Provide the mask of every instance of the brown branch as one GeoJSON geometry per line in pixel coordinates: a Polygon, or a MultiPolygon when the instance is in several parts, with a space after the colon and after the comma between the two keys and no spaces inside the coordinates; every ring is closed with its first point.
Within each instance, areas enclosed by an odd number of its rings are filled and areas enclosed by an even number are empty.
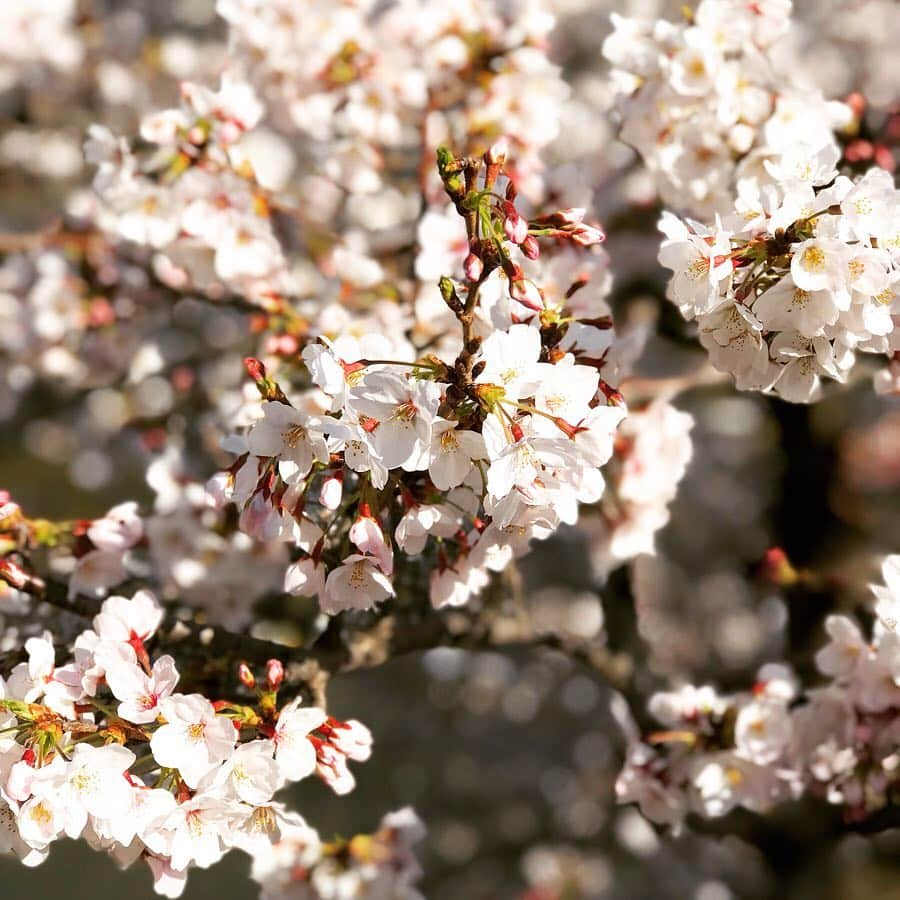
{"type": "Polygon", "coordinates": [[[27,252],[44,246],[52,242],[59,233],[62,227],[62,222],[61,218],[55,218],[46,225],[34,231],[17,233],[13,232],[0,232],[0,254],[27,252]]]}
{"type": "MultiPolygon", "coordinates": [[[[294,647],[171,615],[167,616],[155,640],[160,650],[179,649],[189,661],[196,660],[198,681],[208,682],[218,676],[234,676],[234,669],[239,661],[258,666],[275,657],[285,663],[289,684],[308,688],[315,699],[321,702],[328,679],[334,675],[363,668],[374,668],[401,656],[438,647],[451,647],[470,650],[505,650],[517,648],[543,648],[559,652],[588,668],[614,689],[628,696],[632,693],[632,661],[626,654],[614,653],[597,641],[587,641],[551,632],[538,632],[520,612],[513,616],[488,608],[477,611],[466,610],[436,611],[388,611],[379,615],[336,617],[311,647],[294,647]]],[[[103,601],[81,595],[69,598],[65,584],[32,577],[22,589],[40,602],[89,619],[98,613],[103,601]]]]}

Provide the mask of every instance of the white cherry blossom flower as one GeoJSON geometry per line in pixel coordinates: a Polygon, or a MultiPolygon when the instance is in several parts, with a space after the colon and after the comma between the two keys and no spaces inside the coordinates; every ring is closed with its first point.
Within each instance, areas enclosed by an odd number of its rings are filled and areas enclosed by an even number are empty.
{"type": "Polygon", "coordinates": [[[473,468],[473,461],[487,457],[483,437],[477,432],[457,428],[457,422],[438,419],[433,423],[428,468],[429,477],[438,490],[449,490],[463,483],[473,468]]]}
{"type": "Polygon", "coordinates": [[[298,781],[311,775],[316,770],[316,748],[309,738],[310,734],[326,722],[327,716],[323,710],[313,707],[303,707],[298,698],[284,708],[279,715],[273,738],[275,749],[275,758],[283,777],[290,781],[298,781]]]}
{"type": "Polygon", "coordinates": [[[120,551],[134,546],[141,538],[143,534],[143,523],[137,512],[137,502],[127,502],[112,508],[102,518],[95,520],[87,530],[87,535],[95,546],[100,550],[113,551],[120,551]]]}
{"type": "Polygon", "coordinates": [[[243,802],[255,806],[262,806],[270,802],[275,792],[282,786],[282,766],[273,758],[276,744],[269,740],[254,740],[239,745],[235,751],[214,775],[214,784],[226,788],[230,795],[243,802]]]}
{"type": "Polygon", "coordinates": [[[312,557],[306,557],[293,563],[286,569],[284,577],[284,591],[294,596],[309,597],[320,595],[324,591],[326,572],[324,565],[312,557]]]}
{"type": "Polygon", "coordinates": [[[207,868],[220,861],[226,852],[226,840],[235,811],[235,804],[213,793],[199,793],[177,806],[161,826],[171,833],[171,867],[176,871],[183,871],[190,865],[207,868]]]}
{"type": "Polygon", "coordinates": [[[247,437],[247,445],[250,452],[260,457],[277,457],[279,473],[286,482],[295,482],[307,475],[314,463],[326,463],[330,455],[320,421],[297,409],[284,403],[268,402],[263,405],[263,418],[252,428],[247,437]]]}
{"type": "Polygon", "coordinates": [[[132,806],[132,789],[124,776],[136,759],[135,754],[127,748],[114,744],[96,747],[80,742],[73,748],[70,761],[66,762],[59,758],[48,766],[37,771],[32,786],[34,797],[61,808],[65,833],[71,838],[78,838],[86,827],[89,815],[99,818],[113,818],[126,814],[132,806]]]}
{"type": "Polygon", "coordinates": [[[153,722],[160,713],[160,704],[173,693],[179,678],[173,658],[167,654],[155,660],[149,675],[139,666],[133,649],[127,645],[118,645],[120,651],[115,654],[102,654],[102,659],[107,683],[114,696],[119,700],[118,713],[124,720],[137,724],[147,724],[153,722]]]}
{"type": "Polygon", "coordinates": [[[374,425],[369,435],[369,439],[382,464],[388,469],[402,468],[406,471],[414,471],[427,468],[432,428],[441,394],[441,387],[434,382],[418,380],[410,381],[394,372],[376,371],[367,376],[361,384],[351,390],[349,402],[358,413],[374,420],[374,425]]]}
{"type": "Polygon", "coordinates": [[[792,721],[784,703],[769,698],[755,700],[741,707],[735,723],[735,743],[738,755],[760,765],[767,765],[777,761],[792,737],[792,721]]]}
{"type": "Polygon", "coordinates": [[[360,554],[351,554],[327,576],[324,591],[320,596],[320,605],[323,611],[331,615],[347,609],[365,610],[394,595],[394,588],[388,576],[383,572],[377,558],[360,554]]]}
{"type": "Polygon", "coordinates": [[[493,384],[503,388],[506,397],[510,400],[516,400],[533,395],[540,382],[541,374],[537,365],[541,349],[539,332],[528,325],[513,325],[506,331],[494,331],[482,344],[481,357],[485,363],[485,368],[476,380],[483,384],[493,384]]]}
{"type": "Polygon", "coordinates": [[[204,777],[232,755],[236,741],[236,733],[231,720],[217,715],[210,701],[198,694],[187,695],[173,694],[160,702],[160,712],[167,722],[152,735],[150,747],[154,757],[161,766],[176,769],[189,787],[196,788],[204,777]]]}
{"type": "Polygon", "coordinates": [[[91,596],[104,596],[109,588],[123,582],[128,576],[128,571],[124,563],[122,550],[92,550],[78,558],[74,571],[69,580],[69,594],[70,598],[82,593],[91,596]]]}
{"type": "Polygon", "coordinates": [[[128,642],[136,638],[144,642],[154,635],[162,623],[164,612],[156,597],[148,590],[139,590],[130,598],[119,596],[111,596],[105,600],[100,612],[94,619],[94,629],[101,640],[128,642]]]}

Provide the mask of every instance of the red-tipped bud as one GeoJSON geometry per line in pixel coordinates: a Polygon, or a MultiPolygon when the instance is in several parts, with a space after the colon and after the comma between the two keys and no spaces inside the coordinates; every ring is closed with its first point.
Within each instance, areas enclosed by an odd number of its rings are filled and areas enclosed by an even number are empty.
{"type": "Polygon", "coordinates": [[[255,383],[259,384],[265,381],[267,376],[267,371],[265,365],[258,359],[251,357],[246,357],[243,362],[246,369],[251,378],[255,383]]]}
{"type": "Polygon", "coordinates": [[[241,662],[238,668],[238,676],[241,683],[249,689],[254,689],[256,686],[256,679],[246,662],[241,662]]]}
{"type": "Polygon", "coordinates": [[[503,224],[504,232],[508,240],[521,245],[528,235],[528,223],[518,212],[513,204],[508,202],[503,202],[502,207],[505,218],[503,224]]]}
{"type": "Polygon", "coordinates": [[[861,119],[865,112],[868,104],[864,95],[859,92],[853,92],[846,97],[845,102],[850,108],[854,116],[857,120],[861,119]]]}
{"type": "Polygon", "coordinates": [[[526,257],[533,260],[538,258],[540,254],[540,248],[537,239],[532,235],[528,235],[522,243],[521,248],[526,257]]]}
{"type": "Polygon", "coordinates": [[[483,262],[480,257],[475,254],[470,252],[465,259],[464,264],[464,271],[466,278],[470,281],[477,281],[481,278],[484,268],[483,262]]]}
{"type": "Polygon", "coordinates": [[[614,388],[601,378],[599,383],[599,387],[605,398],[607,406],[619,406],[625,408],[627,405],[623,396],[618,390],[614,388]]]}
{"type": "Polygon", "coordinates": [[[504,165],[509,152],[509,141],[505,136],[498,139],[486,152],[484,156],[485,162],[489,165],[504,165]]]}
{"type": "Polygon", "coordinates": [[[265,401],[287,403],[287,399],[276,381],[268,376],[266,368],[260,360],[248,356],[244,361],[245,368],[255,383],[260,394],[265,401]]]}
{"type": "Polygon", "coordinates": [[[760,564],[759,573],[763,579],[773,584],[783,587],[788,587],[797,583],[800,579],[800,574],[791,563],[786,553],[781,547],[775,546],[767,550],[760,564]]]}
{"type": "Polygon", "coordinates": [[[270,691],[277,691],[283,682],[285,673],[283,664],[278,659],[269,659],[266,664],[266,678],[267,686],[270,691]]]}

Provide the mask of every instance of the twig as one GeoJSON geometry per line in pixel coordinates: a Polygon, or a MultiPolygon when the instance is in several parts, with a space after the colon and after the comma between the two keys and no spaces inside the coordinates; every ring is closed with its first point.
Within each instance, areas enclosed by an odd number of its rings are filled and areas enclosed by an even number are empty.
{"type": "MultiPolygon", "coordinates": [[[[471,650],[506,650],[516,648],[542,648],[554,650],[584,665],[613,688],[629,695],[633,665],[628,655],[612,652],[602,644],[536,630],[520,615],[511,618],[490,610],[456,611],[391,612],[356,623],[336,618],[311,647],[293,647],[169,615],[155,638],[160,648],[188,648],[213,669],[232,668],[240,660],[257,665],[276,657],[287,666],[289,680],[297,684],[307,683],[317,695],[331,676],[353,670],[380,666],[393,658],[438,647],[452,647],[471,650]]],[[[63,583],[32,578],[23,590],[37,600],[88,619],[99,613],[102,601],[81,595],[70,598],[63,583]]]]}

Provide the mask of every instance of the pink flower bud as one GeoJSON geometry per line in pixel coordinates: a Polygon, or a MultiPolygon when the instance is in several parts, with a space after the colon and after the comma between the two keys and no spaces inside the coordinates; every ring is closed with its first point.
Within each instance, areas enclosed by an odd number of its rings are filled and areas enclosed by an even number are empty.
{"type": "Polygon", "coordinates": [[[277,691],[283,682],[285,673],[283,664],[278,659],[269,659],[266,664],[266,673],[267,687],[272,691],[277,691]]]}
{"type": "Polygon", "coordinates": [[[485,162],[489,165],[504,165],[509,151],[509,141],[505,136],[500,138],[489,148],[485,154],[485,162]]]}
{"type": "Polygon", "coordinates": [[[244,359],[244,365],[248,373],[253,381],[258,383],[262,381],[266,378],[266,366],[259,360],[252,357],[248,357],[244,359]]]}
{"type": "Polygon", "coordinates": [[[586,210],[583,208],[567,208],[557,212],[554,217],[558,219],[563,225],[577,225],[583,222],[586,210]]]}
{"type": "Polygon", "coordinates": [[[242,662],[239,666],[238,671],[238,676],[241,683],[250,690],[256,687],[256,679],[246,662],[242,662]]]}
{"type": "Polygon", "coordinates": [[[524,278],[520,278],[510,282],[510,294],[513,299],[532,310],[539,311],[544,309],[543,300],[539,290],[533,282],[524,278]]]}
{"type": "Polygon", "coordinates": [[[522,218],[513,207],[504,220],[504,232],[508,240],[521,245],[528,235],[528,224],[526,220],[522,218]]]}
{"type": "Polygon", "coordinates": [[[868,105],[868,101],[862,93],[858,92],[853,92],[846,97],[844,102],[850,107],[856,119],[861,119],[865,112],[868,105]]]}
{"type": "Polygon", "coordinates": [[[586,247],[595,245],[601,243],[605,240],[605,233],[597,227],[585,224],[576,227],[572,232],[571,236],[573,241],[578,244],[586,247]]]}
{"type": "Polygon", "coordinates": [[[538,258],[540,254],[540,249],[537,239],[532,235],[528,235],[522,243],[521,248],[526,257],[533,260],[538,258]]]}
{"type": "Polygon", "coordinates": [[[470,252],[467,256],[464,262],[464,271],[466,278],[470,281],[478,281],[482,275],[484,266],[481,258],[474,253],[470,252]]]}

